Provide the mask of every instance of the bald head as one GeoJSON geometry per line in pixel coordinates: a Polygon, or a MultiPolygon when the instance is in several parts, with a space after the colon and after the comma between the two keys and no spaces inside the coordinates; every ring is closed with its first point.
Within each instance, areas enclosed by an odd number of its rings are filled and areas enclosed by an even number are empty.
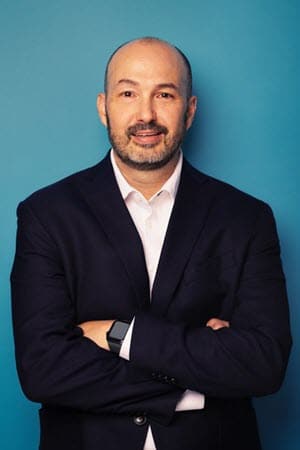
{"type": "Polygon", "coordinates": [[[190,62],[181,50],[164,40],[154,37],[145,37],[137,39],[125,43],[118,47],[113,53],[108,60],[105,72],[104,88],[106,93],[108,92],[111,74],[112,71],[117,63],[118,64],[120,59],[126,58],[126,53],[129,53],[131,57],[135,54],[137,58],[139,57],[143,58],[143,46],[146,51],[147,47],[151,46],[156,49],[157,52],[163,53],[174,62],[181,74],[182,79],[185,89],[187,98],[191,97],[192,93],[192,72],[190,62]]]}

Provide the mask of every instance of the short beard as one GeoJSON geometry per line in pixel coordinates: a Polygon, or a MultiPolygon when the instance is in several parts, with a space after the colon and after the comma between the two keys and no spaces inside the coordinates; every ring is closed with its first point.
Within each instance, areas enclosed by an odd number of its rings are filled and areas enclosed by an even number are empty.
{"type": "MultiPolygon", "coordinates": [[[[162,158],[158,160],[138,161],[131,159],[128,155],[121,152],[117,145],[113,145],[112,143],[114,151],[118,156],[122,162],[128,166],[135,169],[142,171],[153,171],[159,169],[163,167],[171,161],[179,151],[180,143],[173,149],[162,158]]],[[[143,148],[151,148],[149,145],[143,148]]]]}
{"type": "MultiPolygon", "coordinates": [[[[185,132],[184,127],[174,138],[171,147],[161,154],[158,160],[156,155],[145,161],[138,161],[131,158],[129,154],[122,149],[122,143],[119,143],[117,137],[113,133],[110,125],[109,118],[107,118],[107,124],[109,139],[114,150],[117,155],[123,163],[130,167],[140,171],[153,171],[162,168],[167,164],[178,154],[185,132]]],[[[140,130],[152,129],[165,135],[169,132],[165,127],[158,125],[153,121],[148,124],[138,124],[129,128],[126,133],[129,141],[131,135],[140,130]]],[[[147,144],[138,146],[141,148],[149,149],[154,148],[157,144],[147,144]]]]}

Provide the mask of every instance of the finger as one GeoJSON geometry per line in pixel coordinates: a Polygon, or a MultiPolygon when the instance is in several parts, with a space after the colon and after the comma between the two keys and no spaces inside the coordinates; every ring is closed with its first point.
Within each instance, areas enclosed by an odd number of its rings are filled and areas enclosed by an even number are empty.
{"type": "Polygon", "coordinates": [[[218,330],[222,328],[228,328],[230,325],[228,321],[223,320],[216,318],[212,318],[207,322],[206,326],[211,328],[214,330],[218,330]]]}

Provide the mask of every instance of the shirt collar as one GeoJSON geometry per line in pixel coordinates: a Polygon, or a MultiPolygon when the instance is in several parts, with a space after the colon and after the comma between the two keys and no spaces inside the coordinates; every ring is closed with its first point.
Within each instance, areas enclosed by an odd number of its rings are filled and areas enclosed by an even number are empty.
{"type": "MultiPolygon", "coordinates": [[[[175,168],[171,176],[167,180],[162,187],[152,198],[153,198],[159,193],[164,191],[169,193],[170,197],[174,200],[176,195],[180,179],[182,167],[183,160],[182,151],[180,151],[179,159],[175,168]]],[[[115,160],[114,154],[112,148],[110,152],[110,157],[115,177],[122,196],[125,201],[131,192],[139,192],[131,186],[127,181],[119,169],[115,160]]]]}

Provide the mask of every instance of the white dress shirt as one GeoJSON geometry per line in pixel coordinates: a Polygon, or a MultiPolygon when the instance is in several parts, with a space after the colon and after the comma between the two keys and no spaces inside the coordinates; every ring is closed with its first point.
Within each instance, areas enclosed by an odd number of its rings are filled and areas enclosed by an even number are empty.
{"type": "MultiPolygon", "coordinates": [[[[137,190],[130,186],[120,171],[115,161],[112,149],[110,156],[116,180],[123,198],[139,234],[142,242],[149,279],[150,293],[151,294],[153,284],[165,235],[179,184],[182,166],[182,153],[172,174],[159,191],[148,200],[137,190]]],[[[204,409],[204,395],[190,390],[186,390],[176,407],[176,411],[180,411],[198,409],[204,409]]],[[[130,345],[134,321],[133,319],[121,348],[120,357],[130,360],[130,345]]],[[[144,446],[144,450],[156,450],[154,441],[150,425],[144,446]]]]}

